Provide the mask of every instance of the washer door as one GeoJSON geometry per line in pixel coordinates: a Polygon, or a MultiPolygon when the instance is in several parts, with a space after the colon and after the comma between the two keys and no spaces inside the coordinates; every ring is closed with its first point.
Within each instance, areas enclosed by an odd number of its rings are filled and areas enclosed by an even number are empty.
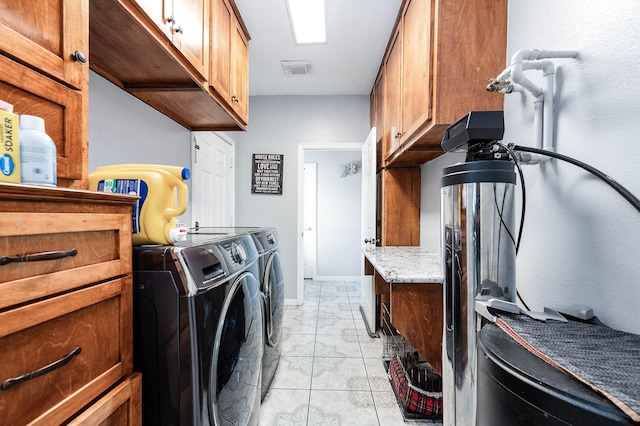
{"type": "Polygon", "coordinates": [[[265,319],[266,325],[266,334],[267,344],[273,347],[277,346],[281,338],[282,332],[282,326],[284,311],[284,287],[282,266],[280,256],[278,251],[273,251],[267,261],[265,269],[265,274],[262,285],[262,291],[266,298],[265,303],[266,307],[265,311],[267,316],[265,319]]]}
{"type": "Polygon", "coordinates": [[[245,272],[239,276],[230,287],[221,311],[221,320],[218,324],[211,363],[208,398],[210,423],[217,426],[228,425],[240,426],[245,425],[256,425],[259,419],[262,357],[263,353],[262,317],[257,280],[253,274],[245,272]]]}

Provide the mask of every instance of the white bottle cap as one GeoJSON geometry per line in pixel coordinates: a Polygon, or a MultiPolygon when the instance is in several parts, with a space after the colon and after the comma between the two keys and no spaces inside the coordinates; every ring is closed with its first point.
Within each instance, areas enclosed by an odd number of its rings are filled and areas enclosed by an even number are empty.
{"type": "Polygon", "coordinates": [[[20,124],[20,128],[29,129],[39,130],[40,131],[45,132],[45,122],[43,118],[37,116],[27,115],[20,115],[19,118],[20,124]]]}
{"type": "Polygon", "coordinates": [[[170,232],[169,238],[172,242],[176,243],[174,242],[186,241],[187,237],[187,228],[183,227],[178,226],[178,227],[171,229],[170,232]]]}
{"type": "Polygon", "coordinates": [[[7,102],[0,100],[0,110],[3,110],[8,112],[13,113],[13,105],[7,102]]]}

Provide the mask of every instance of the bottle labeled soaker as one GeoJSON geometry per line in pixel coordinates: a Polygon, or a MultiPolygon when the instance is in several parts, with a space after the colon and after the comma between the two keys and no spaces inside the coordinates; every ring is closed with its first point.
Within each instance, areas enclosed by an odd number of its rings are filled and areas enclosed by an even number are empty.
{"type": "Polygon", "coordinates": [[[89,189],[94,191],[132,195],[136,195],[140,198],[133,207],[132,214],[132,241],[134,245],[149,244],[158,244],[169,245],[186,239],[186,229],[176,224],[176,217],[181,215],[187,210],[188,188],[184,181],[190,179],[190,169],[183,167],[152,164],[124,164],[100,167],[89,175],[89,189]]]}
{"type": "Polygon", "coordinates": [[[20,167],[21,183],[37,185],[54,186],[57,184],[56,170],[56,149],[55,144],[51,138],[45,133],[45,123],[43,118],[30,115],[19,115],[20,131],[20,167]]]}

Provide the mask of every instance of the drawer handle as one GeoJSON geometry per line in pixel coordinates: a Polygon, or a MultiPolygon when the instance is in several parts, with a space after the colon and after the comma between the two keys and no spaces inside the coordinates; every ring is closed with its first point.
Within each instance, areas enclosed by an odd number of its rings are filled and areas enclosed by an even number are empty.
{"type": "Polygon", "coordinates": [[[42,368],[20,376],[15,378],[8,379],[3,382],[0,388],[3,390],[8,390],[16,385],[29,380],[39,377],[55,370],[65,365],[73,359],[77,355],[81,352],[81,347],[76,347],[76,348],[59,360],[52,363],[42,368]]]}
{"type": "Polygon", "coordinates": [[[0,257],[0,265],[4,265],[15,262],[22,262],[41,261],[59,259],[63,258],[77,255],[78,252],[76,248],[74,248],[67,251],[56,251],[39,253],[13,257],[5,256],[0,257]]]}

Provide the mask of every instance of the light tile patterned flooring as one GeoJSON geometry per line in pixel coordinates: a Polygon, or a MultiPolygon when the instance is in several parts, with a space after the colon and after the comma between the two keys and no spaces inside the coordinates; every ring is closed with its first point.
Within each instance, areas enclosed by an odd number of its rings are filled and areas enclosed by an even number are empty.
{"type": "Polygon", "coordinates": [[[410,421],[405,423],[389,382],[382,361],[382,338],[369,338],[359,309],[360,281],[318,281],[304,280],[304,304],[300,306],[288,306],[285,312],[281,359],[270,389],[263,402],[260,417],[260,426],[282,425],[291,426],[320,425],[367,426],[384,426],[426,424],[432,423],[410,421]]]}

